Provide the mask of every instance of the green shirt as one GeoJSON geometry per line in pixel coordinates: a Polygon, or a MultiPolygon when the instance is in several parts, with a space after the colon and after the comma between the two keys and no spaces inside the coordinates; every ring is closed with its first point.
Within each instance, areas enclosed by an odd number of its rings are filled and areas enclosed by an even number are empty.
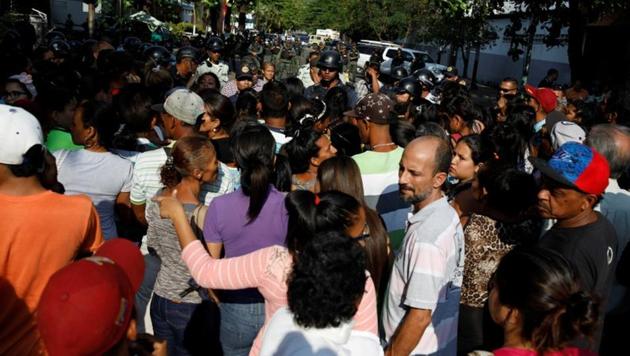
{"type": "Polygon", "coordinates": [[[63,149],[71,150],[75,150],[82,149],[83,146],[73,144],[71,133],[60,129],[52,129],[48,134],[46,140],[46,146],[48,150],[52,152],[57,151],[63,149]]]}

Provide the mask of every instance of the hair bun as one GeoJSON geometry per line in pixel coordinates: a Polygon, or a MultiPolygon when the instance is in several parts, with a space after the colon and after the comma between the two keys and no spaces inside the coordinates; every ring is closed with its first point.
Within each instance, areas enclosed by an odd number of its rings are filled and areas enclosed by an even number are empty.
{"type": "Polygon", "coordinates": [[[598,299],[583,291],[579,291],[572,294],[567,300],[565,305],[566,311],[565,320],[570,326],[573,329],[584,334],[589,334],[595,326],[599,318],[599,309],[600,305],[598,299]]]}

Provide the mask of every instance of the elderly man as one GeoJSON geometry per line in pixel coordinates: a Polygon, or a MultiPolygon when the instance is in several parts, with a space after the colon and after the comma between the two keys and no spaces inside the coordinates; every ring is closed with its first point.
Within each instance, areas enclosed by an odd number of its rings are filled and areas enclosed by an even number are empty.
{"type": "MultiPolygon", "coordinates": [[[[538,210],[543,218],[552,219],[558,221],[542,237],[539,244],[543,247],[554,250],[562,255],[573,264],[582,289],[587,292],[597,294],[605,304],[614,275],[613,269],[618,258],[617,239],[615,230],[611,223],[594,208],[605,192],[610,174],[608,162],[600,153],[585,145],[574,142],[568,142],[561,146],[547,162],[541,159],[530,159],[535,167],[543,174],[542,187],[538,194],[538,210]]],[[[602,330],[600,326],[596,332],[591,349],[597,350],[602,330]]]]}

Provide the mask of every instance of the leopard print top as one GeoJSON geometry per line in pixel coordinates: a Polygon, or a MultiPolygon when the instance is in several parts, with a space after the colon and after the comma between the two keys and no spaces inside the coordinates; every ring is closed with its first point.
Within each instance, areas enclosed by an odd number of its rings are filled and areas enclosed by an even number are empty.
{"type": "Polygon", "coordinates": [[[530,245],[537,242],[541,229],[541,220],[526,220],[516,223],[503,223],[482,215],[472,214],[464,230],[465,244],[465,260],[461,299],[460,303],[469,306],[482,308],[488,298],[488,283],[500,260],[504,255],[517,245],[530,245]]]}

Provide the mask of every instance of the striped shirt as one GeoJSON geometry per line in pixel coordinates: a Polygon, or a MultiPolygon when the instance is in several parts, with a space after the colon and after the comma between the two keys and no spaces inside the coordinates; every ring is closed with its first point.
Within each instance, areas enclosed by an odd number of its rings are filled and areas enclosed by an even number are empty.
{"type": "MultiPolygon", "coordinates": [[[[160,172],[167,159],[166,151],[162,148],[160,149],[144,152],[138,155],[134,167],[130,197],[131,203],[135,205],[142,205],[156,195],[164,186],[161,182],[160,172]]],[[[221,162],[214,182],[202,185],[199,198],[205,205],[209,205],[213,198],[221,195],[235,191],[236,187],[240,185],[238,181],[233,181],[240,179],[240,175],[235,175],[231,169],[221,162]]],[[[168,146],[173,147],[174,141],[168,146]]]]}
{"type": "Polygon", "coordinates": [[[401,250],[397,253],[391,275],[383,313],[383,325],[385,332],[385,338],[388,343],[410,308],[431,310],[432,320],[425,330],[420,340],[411,354],[456,355],[458,316],[464,261],[464,237],[458,215],[444,197],[425,207],[408,219],[408,227],[401,250]]]}
{"type": "Polygon", "coordinates": [[[404,235],[405,224],[409,210],[409,204],[405,203],[400,197],[398,185],[398,173],[400,160],[404,150],[400,147],[396,147],[396,149],[389,152],[382,152],[368,151],[352,156],[360,169],[366,202],[369,207],[375,210],[380,214],[384,221],[394,250],[398,248],[404,235]]]}
{"type": "MultiPolygon", "coordinates": [[[[278,309],[287,305],[287,279],[292,267],[292,258],[288,250],[281,246],[270,246],[240,257],[221,259],[214,259],[210,257],[199,241],[193,241],[182,250],[182,259],[188,267],[192,276],[199,285],[206,288],[223,289],[234,289],[257,288],[265,300],[265,322],[253,344],[250,355],[259,355],[261,343],[267,324],[278,309]]],[[[365,295],[360,304],[354,318],[355,322],[353,329],[377,334],[377,322],[376,297],[374,285],[369,275],[365,287],[365,295]]]]}

